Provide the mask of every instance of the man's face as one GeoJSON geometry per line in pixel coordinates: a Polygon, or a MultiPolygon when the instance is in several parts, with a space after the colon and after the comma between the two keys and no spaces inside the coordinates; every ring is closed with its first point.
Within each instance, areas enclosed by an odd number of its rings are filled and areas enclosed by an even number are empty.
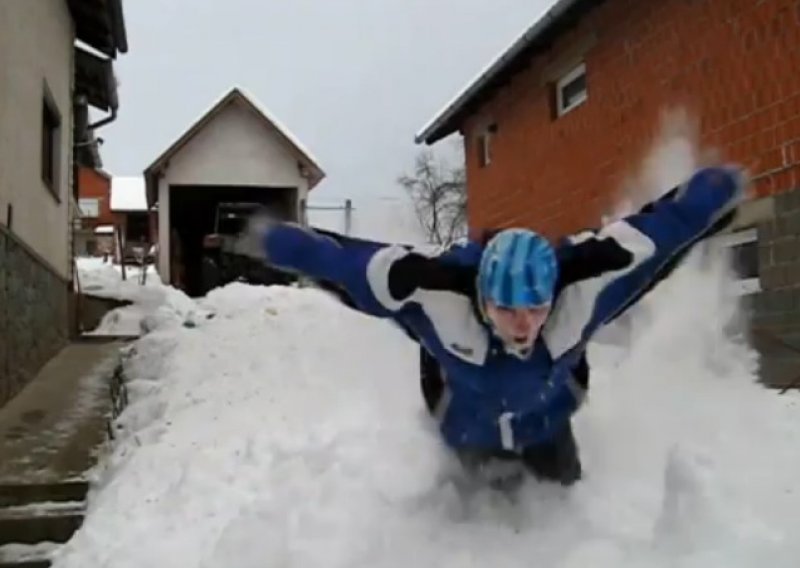
{"type": "Polygon", "coordinates": [[[532,347],[541,330],[550,312],[550,306],[531,308],[507,308],[499,306],[488,300],[485,308],[487,315],[491,320],[498,335],[506,344],[518,351],[527,351],[532,347]]]}

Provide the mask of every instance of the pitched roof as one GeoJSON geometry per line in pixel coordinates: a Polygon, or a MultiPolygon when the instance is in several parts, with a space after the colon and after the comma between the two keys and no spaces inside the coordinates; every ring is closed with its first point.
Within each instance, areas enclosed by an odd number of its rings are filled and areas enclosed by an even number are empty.
{"type": "Polygon", "coordinates": [[[499,86],[507,82],[508,78],[522,68],[535,53],[547,49],[555,38],[566,28],[572,25],[589,10],[605,0],[557,0],[551,8],[519,37],[514,43],[487,66],[438,113],[415,134],[415,143],[432,144],[456,131],[466,116],[472,112],[499,86]]]}
{"type": "Polygon", "coordinates": [[[110,209],[113,211],[148,211],[146,195],[144,178],[141,176],[114,176],[111,180],[111,186],[110,209]]]}
{"type": "Polygon", "coordinates": [[[146,169],[144,173],[147,184],[147,196],[150,203],[154,203],[156,188],[149,182],[154,174],[163,169],[167,162],[199,132],[207,124],[231,103],[238,100],[254,111],[256,115],[271,129],[277,133],[300,161],[308,168],[309,176],[309,191],[325,178],[325,173],[312,153],[264,106],[251,94],[240,86],[235,86],[214,103],[210,108],[198,117],[184,133],[180,136],[159,156],[146,169]]]}

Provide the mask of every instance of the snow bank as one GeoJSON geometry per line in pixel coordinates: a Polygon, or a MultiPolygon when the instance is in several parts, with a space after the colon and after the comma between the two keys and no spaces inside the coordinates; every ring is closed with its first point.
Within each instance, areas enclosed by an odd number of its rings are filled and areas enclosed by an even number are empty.
{"type": "MultiPolygon", "coordinates": [[[[575,421],[586,477],[572,488],[529,482],[515,505],[486,490],[464,496],[456,489],[454,465],[425,415],[418,387],[416,348],[392,325],[347,310],[321,291],[234,284],[213,292],[193,309],[214,316],[198,319],[195,327],[160,325],[131,347],[126,364],[132,403],[119,420],[119,445],[94,483],[85,524],[56,557],[55,567],[270,567],[545,566],[561,568],[678,567],[795,567],[800,556],[799,526],[800,402],[795,395],[780,396],[756,384],[757,359],[741,337],[736,300],[726,294],[727,260],[699,248],[670,280],[658,286],[632,314],[628,343],[591,346],[591,395],[575,421]]],[[[670,175],[688,166],[680,155],[662,170],[670,175]]]]}
{"type": "Polygon", "coordinates": [[[575,422],[586,471],[586,479],[571,489],[532,483],[524,489],[520,503],[513,507],[488,491],[464,500],[451,481],[454,469],[422,410],[417,383],[415,349],[395,327],[347,310],[320,291],[234,284],[213,292],[197,306],[215,315],[194,327],[159,328],[135,343],[126,366],[133,400],[120,422],[121,441],[93,489],[86,524],[58,556],[57,566],[345,566],[459,566],[468,565],[584,567],[655,566],[795,566],[800,550],[793,533],[800,516],[800,498],[795,490],[800,438],[797,398],[779,396],[754,384],[752,351],[724,330],[733,312],[729,301],[718,293],[724,266],[696,254],[671,282],[657,289],[647,301],[648,332],[637,338],[630,353],[593,345],[592,397],[575,422]]]}
{"type": "Polygon", "coordinates": [[[103,298],[110,298],[132,302],[132,305],[118,308],[106,314],[96,329],[86,333],[86,335],[119,335],[136,336],[162,325],[194,325],[196,319],[206,317],[207,313],[197,309],[197,305],[182,292],[170,286],[165,286],[153,266],[148,266],[144,285],[141,281],[141,269],[137,267],[126,267],[126,280],[122,280],[121,267],[99,258],[77,258],[79,287],[83,293],[103,298]]]}
{"type": "MultiPolygon", "coordinates": [[[[126,280],[122,280],[121,266],[100,257],[77,257],[76,260],[80,290],[101,297],[110,297],[124,299],[128,299],[135,294],[142,275],[142,268],[135,266],[126,266],[126,280]]],[[[158,286],[163,284],[154,266],[150,264],[147,268],[146,286],[158,286]]]]}

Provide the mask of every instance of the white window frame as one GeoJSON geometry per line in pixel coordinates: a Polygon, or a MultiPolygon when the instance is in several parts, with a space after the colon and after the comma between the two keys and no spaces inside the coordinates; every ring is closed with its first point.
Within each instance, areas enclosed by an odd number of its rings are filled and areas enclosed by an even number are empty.
{"type": "Polygon", "coordinates": [[[565,87],[582,75],[586,75],[586,66],[584,61],[573,68],[559,79],[556,84],[556,93],[557,115],[562,116],[581,105],[588,100],[588,82],[583,96],[578,99],[568,106],[564,107],[564,99],[563,92],[565,87]]]}
{"type": "Polygon", "coordinates": [[[100,198],[79,198],[79,208],[81,217],[86,218],[99,218],[100,214],[100,198]],[[90,206],[85,209],[83,208],[88,205],[90,206]],[[89,205],[90,201],[93,205],[89,205]]]}
{"type": "Polygon", "coordinates": [[[480,156],[479,167],[488,167],[491,163],[491,135],[488,131],[484,131],[478,136],[478,140],[480,156]]]}
{"type": "MultiPolygon", "coordinates": [[[[751,228],[715,236],[712,241],[715,245],[721,248],[732,248],[739,245],[754,242],[758,242],[758,233],[756,228],[751,228]]],[[[761,292],[763,289],[761,285],[760,277],[734,280],[731,285],[731,292],[738,296],[750,295],[761,292]]]]}
{"type": "Polygon", "coordinates": [[[488,167],[492,161],[492,140],[497,128],[495,123],[480,128],[476,137],[476,141],[479,146],[479,160],[478,167],[483,168],[488,167]]]}

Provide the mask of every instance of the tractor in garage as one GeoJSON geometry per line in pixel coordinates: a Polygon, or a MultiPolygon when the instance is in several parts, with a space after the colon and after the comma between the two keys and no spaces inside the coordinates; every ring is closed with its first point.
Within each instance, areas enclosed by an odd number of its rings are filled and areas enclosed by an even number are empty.
{"type": "Polygon", "coordinates": [[[265,206],[261,203],[245,202],[221,202],[216,205],[213,232],[203,236],[202,267],[202,288],[205,293],[216,287],[236,281],[252,284],[288,284],[295,280],[292,276],[269,267],[248,255],[243,251],[240,237],[247,228],[248,220],[265,206]]]}

